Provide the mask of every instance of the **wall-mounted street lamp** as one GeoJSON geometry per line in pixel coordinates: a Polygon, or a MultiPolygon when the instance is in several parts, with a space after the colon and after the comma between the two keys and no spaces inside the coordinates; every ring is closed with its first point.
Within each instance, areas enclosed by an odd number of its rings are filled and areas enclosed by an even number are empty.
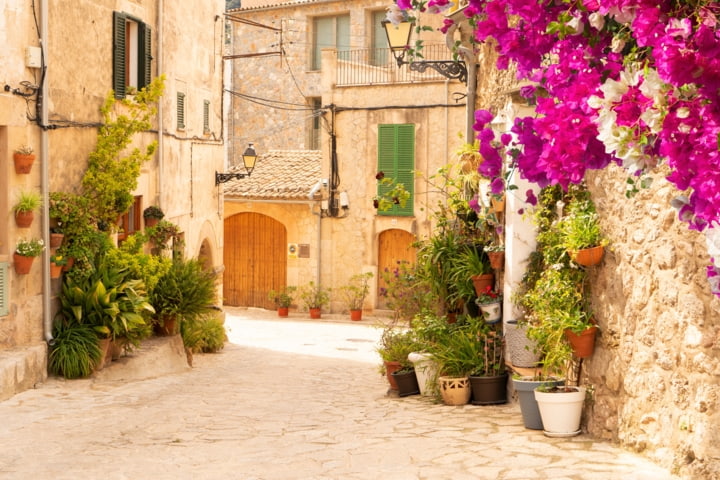
{"type": "Polygon", "coordinates": [[[247,173],[221,173],[216,171],[215,176],[215,180],[216,186],[221,183],[225,183],[232,179],[241,179],[250,176],[255,166],[257,155],[252,143],[250,143],[242,155],[243,163],[247,173]]]}
{"type": "Polygon", "coordinates": [[[387,37],[389,46],[396,60],[399,67],[405,64],[409,66],[410,70],[424,73],[428,68],[432,68],[446,78],[457,79],[466,84],[467,84],[467,69],[465,63],[461,61],[434,61],[428,60],[408,62],[404,60],[405,53],[409,49],[410,41],[410,37],[414,26],[414,22],[406,21],[401,22],[396,25],[388,20],[382,20],[382,24],[385,30],[387,37]]]}

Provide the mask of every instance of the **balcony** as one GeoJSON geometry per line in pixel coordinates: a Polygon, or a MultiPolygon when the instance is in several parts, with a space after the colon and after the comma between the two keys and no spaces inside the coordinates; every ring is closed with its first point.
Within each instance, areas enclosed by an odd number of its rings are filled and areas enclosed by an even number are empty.
{"type": "MultiPolygon", "coordinates": [[[[428,69],[424,72],[411,71],[407,66],[398,67],[396,62],[391,53],[389,48],[383,49],[368,49],[336,51],[336,87],[349,86],[418,83],[436,82],[447,81],[444,77],[434,70],[428,69]]],[[[415,58],[416,61],[429,60],[451,60],[451,53],[445,44],[425,45],[421,52],[424,58],[415,58]]]]}

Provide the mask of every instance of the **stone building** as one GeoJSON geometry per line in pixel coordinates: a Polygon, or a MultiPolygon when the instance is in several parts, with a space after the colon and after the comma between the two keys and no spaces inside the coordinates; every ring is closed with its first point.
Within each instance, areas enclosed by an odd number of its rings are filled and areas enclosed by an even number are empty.
{"type": "Polygon", "coordinates": [[[118,98],[128,94],[127,86],[142,87],[152,79],[165,74],[165,89],[150,131],[137,135],[135,146],[159,143],[153,158],[142,167],[133,208],[119,222],[125,234],[142,228],[142,210],[149,205],[160,206],[169,220],[178,225],[184,238],[184,253],[189,257],[202,257],[210,269],[222,265],[222,206],[213,173],[224,169],[222,97],[223,1],[190,0],[180,8],[161,0],[117,0],[101,2],[85,0],[34,1],[9,0],[1,3],[0,34],[6,49],[0,60],[0,80],[5,87],[0,93],[0,211],[3,217],[0,233],[0,400],[29,387],[46,377],[47,342],[51,340],[52,306],[61,281],[49,279],[49,248],[35,262],[29,275],[14,274],[12,255],[17,240],[24,237],[43,238],[48,245],[49,227],[47,200],[50,191],[75,191],[87,165],[88,153],[95,147],[102,103],[112,88],[118,98]],[[26,189],[42,193],[44,206],[29,229],[16,228],[11,209],[18,194],[26,189]],[[16,175],[11,152],[24,143],[34,148],[37,158],[30,174],[16,175]]]}
{"type": "MultiPolygon", "coordinates": [[[[467,108],[468,85],[429,69],[424,73],[410,71],[407,65],[399,67],[387,47],[387,40],[380,21],[385,18],[388,3],[383,0],[356,0],[352,1],[297,1],[241,7],[228,13],[232,21],[232,94],[230,156],[236,159],[251,141],[260,156],[252,176],[225,184],[225,238],[241,237],[243,218],[260,217],[268,223],[225,252],[224,299],[237,298],[238,304],[272,307],[263,293],[285,284],[301,286],[312,280],[332,289],[346,284],[352,275],[372,271],[374,284],[364,306],[367,311],[383,305],[377,293],[378,272],[393,268],[398,260],[415,258],[410,243],[432,232],[429,211],[438,199],[426,182],[439,168],[457,160],[454,152],[463,144],[474,107],[467,108]],[[383,148],[398,148],[402,134],[411,136],[410,169],[421,172],[406,179],[414,197],[404,211],[379,212],[372,206],[377,190],[378,153],[383,148]],[[260,172],[299,187],[300,191],[292,195],[269,193],[255,176],[260,172]],[[317,151],[317,167],[296,170],[297,151],[317,151]],[[263,254],[250,247],[264,235],[284,238],[263,254]],[[252,287],[241,281],[239,271],[252,278],[252,287]]],[[[423,60],[453,61],[444,34],[423,31],[423,60]]],[[[347,308],[336,296],[329,307],[335,313],[347,308]]],[[[429,15],[421,21],[441,23],[437,16],[429,15]]]]}

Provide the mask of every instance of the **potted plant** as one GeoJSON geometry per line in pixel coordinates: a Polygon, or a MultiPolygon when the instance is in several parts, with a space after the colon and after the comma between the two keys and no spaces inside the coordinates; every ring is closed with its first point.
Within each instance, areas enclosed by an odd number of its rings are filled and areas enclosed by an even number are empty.
{"type": "Polygon", "coordinates": [[[41,203],[41,198],[40,194],[34,191],[22,191],[19,196],[17,203],[12,207],[15,215],[15,220],[18,227],[25,228],[30,227],[34,219],[34,211],[40,207],[41,203]]]}
{"type": "Polygon", "coordinates": [[[180,330],[183,320],[190,320],[213,313],[216,300],[215,280],[216,276],[214,272],[204,269],[202,263],[196,259],[185,260],[181,258],[173,260],[171,267],[159,280],[150,294],[150,302],[154,308],[155,312],[154,322],[156,334],[164,336],[177,334],[180,330]]]}
{"type": "Polygon", "coordinates": [[[331,289],[322,287],[322,286],[311,281],[301,289],[299,295],[304,307],[308,309],[310,316],[310,318],[315,319],[321,318],[321,311],[322,307],[328,304],[330,300],[330,295],[331,289]]]}
{"type": "Polygon", "coordinates": [[[494,270],[501,270],[504,266],[505,245],[500,243],[491,243],[493,244],[486,245],[483,249],[487,256],[491,267],[494,270]]]}
{"type": "Polygon", "coordinates": [[[507,402],[507,384],[508,374],[506,370],[504,354],[504,343],[501,325],[490,326],[476,318],[468,318],[467,325],[471,338],[476,340],[478,357],[476,366],[469,376],[472,392],[472,404],[483,405],[501,404],[507,402]]]}
{"type": "Polygon", "coordinates": [[[414,370],[414,365],[408,358],[410,354],[418,349],[418,342],[413,331],[390,325],[384,329],[377,351],[383,362],[382,368],[389,382],[391,390],[397,390],[400,396],[406,396],[420,393],[419,386],[414,370]]]}
{"type": "Polygon", "coordinates": [[[279,290],[270,290],[268,293],[268,299],[273,301],[277,309],[278,316],[283,317],[287,317],[289,313],[289,308],[292,304],[293,300],[293,295],[297,289],[295,286],[286,286],[279,290]]]}
{"type": "Polygon", "coordinates": [[[499,322],[502,317],[502,292],[497,292],[488,284],[478,295],[476,302],[482,313],[483,318],[487,323],[492,324],[499,322]]]}
{"type": "Polygon", "coordinates": [[[602,259],[607,239],[602,235],[597,214],[592,203],[589,199],[579,199],[569,204],[569,214],[560,220],[559,229],[563,238],[564,245],[572,259],[577,263],[584,266],[590,266],[597,265],[602,259]]]}
{"type": "Polygon", "coordinates": [[[64,239],[64,233],[61,226],[58,222],[58,225],[50,228],[50,248],[57,248],[61,246],[64,239]]]}
{"type": "Polygon", "coordinates": [[[34,258],[40,255],[44,249],[44,244],[42,239],[34,239],[21,239],[17,242],[15,251],[13,255],[14,261],[14,269],[17,274],[29,274],[34,258]]]}
{"type": "Polygon", "coordinates": [[[33,148],[27,145],[23,145],[14,151],[13,158],[15,166],[15,170],[17,174],[30,174],[35,158],[34,152],[33,148]]]}
{"type": "Polygon", "coordinates": [[[478,295],[485,290],[488,286],[494,287],[494,274],[482,246],[473,244],[465,246],[462,251],[453,273],[453,277],[463,295],[470,297],[474,295],[478,295]]]}
{"type": "Polygon", "coordinates": [[[63,268],[67,263],[67,258],[60,254],[56,253],[50,256],[50,270],[51,278],[59,278],[63,268]]]}
{"type": "Polygon", "coordinates": [[[143,215],[146,227],[151,227],[156,226],[158,222],[164,218],[164,213],[160,207],[156,206],[149,206],[143,210],[143,215]]]}
{"type": "Polygon", "coordinates": [[[364,301],[368,294],[370,286],[369,282],[373,275],[372,271],[354,275],[349,279],[349,284],[340,288],[340,294],[349,309],[351,320],[358,321],[362,319],[362,310],[364,301]]]}
{"type": "Polygon", "coordinates": [[[469,402],[471,395],[471,389],[469,375],[480,367],[479,344],[476,336],[460,321],[438,335],[437,341],[430,346],[430,352],[433,358],[437,362],[439,375],[438,384],[442,401],[447,405],[463,405],[469,402]]]}

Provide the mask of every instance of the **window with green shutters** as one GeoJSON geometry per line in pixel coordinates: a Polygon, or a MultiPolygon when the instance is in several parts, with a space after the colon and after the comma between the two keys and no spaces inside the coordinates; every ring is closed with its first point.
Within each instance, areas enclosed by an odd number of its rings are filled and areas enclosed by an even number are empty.
{"type": "Polygon", "coordinates": [[[116,98],[121,99],[125,97],[129,87],[140,90],[151,82],[151,27],[141,21],[123,12],[113,12],[113,88],[116,98]]]}
{"type": "MultiPolygon", "coordinates": [[[[378,215],[401,216],[412,216],[414,212],[414,178],[415,160],[414,156],[415,134],[415,124],[380,124],[378,128],[378,171],[382,171],[386,178],[392,178],[397,183],[401,183],[410,196],[405,206],[395,205],[390,209],[385,211],[378,211],[378,215]]],[[[378,196],[390,190],[391,186],[378,185],[378,196]]]]}

